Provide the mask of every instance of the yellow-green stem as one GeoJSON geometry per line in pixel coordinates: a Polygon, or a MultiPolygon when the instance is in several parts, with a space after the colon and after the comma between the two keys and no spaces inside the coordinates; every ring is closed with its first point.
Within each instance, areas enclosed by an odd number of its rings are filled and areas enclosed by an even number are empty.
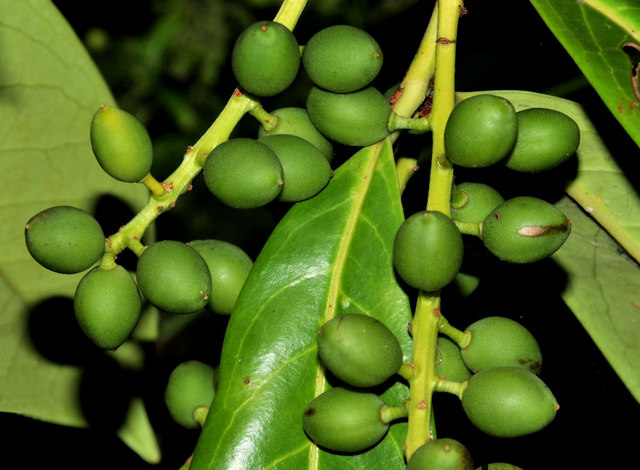
{"type": "Polygon", "coordinates": [[[409,381],[410,392],[407,435],[405,453],[407,461],[415,450],[430,439],[431,401],[436,379],[435,368],[436,346],[437,342],[440,305],[440,298],[439,293],[420,292],[417,301],[416,308],[412,324],[412,333],[413,339],[412,356],[415,367],[415,374],[409,381]]]}

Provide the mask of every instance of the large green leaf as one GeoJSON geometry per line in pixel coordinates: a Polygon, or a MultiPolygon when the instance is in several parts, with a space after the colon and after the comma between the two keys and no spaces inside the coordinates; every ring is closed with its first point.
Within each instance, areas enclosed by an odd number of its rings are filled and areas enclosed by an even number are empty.
{"type": "MultiPolygon", "coordinates": [[[[101,195],[112,194],[135,206],[140,206],[147,198],[144,187],[116,182],[103,172],[92,155],[88,133],[92,115],[101,103],[113,104],[113,99],[100,74],[67,22],[49,0],[0,0],[0,121],[2,125],[0,144],[0,166],[3,177],[3,193],[0,209],[0,238],[4,244],[0,256],[0,297],[2,301],[0,312],[0,411],[16,413],[62,425],[85,426],[87,422],[80,407],[79,390],[83,377],[83,369],[68,363],[56,362],[35,346],[32,335],[34,307],[52,296],[71,296],[81,275],[62,275],[48,271],[31,259],[24,244],[24,225],[32,215],[52,205],[72,205],[91,211],[101,195]]],[[[121,432],[122,438],[144,452],[147,459],[158,460],[156,440],[141,444],[141,436],[151,437],[148,419],[134,404],[135,417],[121,432]]],[[[53,316],[63,313],[52,311],[47,314],[53,316]]],[[[55,344],[55,338],[49,338],[49,344],[55,344]]]]}
{"type": "Polygon", "coordinates": [[[572,221],[572,233],[561,249],[553,255],[553,259],[564,269],[568,277],[567,287],[561,296],[593,339],[596,344],[635,398],[640,402],[640,326],[637,321],[640,311],[640,268],[605,231],[568,198],[564,198],[557,205],[572,221]]]}
{"type": "Polygon", "coordinates": [[[631,65],[637,65],[637,59],[631,59],[622,46],[629,42],[640,45],[640,3],[634,0],[530,0],[544,21],[573,59],[607,106],[632,138],[640,145],[640,101],[634,94],[631,82],[631,65]]]}
{"type": "MultiPolygon", "coordinates": [[[[400,339],[406,359],[410,358],[410,339],[406,328],[411,315],[407,297],[396,282],[391,261],[392,243],[397,229],[404,219],[390,143],[385,141],[372,147],[362,149],[338,169],[329,185],[318,196],[294,206],[278,225],[257,260],[231,317],[223,347],[218,390],[193,458],[191,470],[248,468],[325,469],[370,468],[405,469],[402,447],[406,432],[406,423],[395,424],[382,442],[371,450],[359,455],[336,455],[320,450],[307,439],[302,428],[302,414],[308,402],[329,386],[318,363],[316,341],[318,328],[332,317],[348,312],[362,312],[382,320],[400,339]]],[[[399,406],[406,397],[407,389],[399,382],[384,390],[383,398],[389,403],[399,406]]]]}

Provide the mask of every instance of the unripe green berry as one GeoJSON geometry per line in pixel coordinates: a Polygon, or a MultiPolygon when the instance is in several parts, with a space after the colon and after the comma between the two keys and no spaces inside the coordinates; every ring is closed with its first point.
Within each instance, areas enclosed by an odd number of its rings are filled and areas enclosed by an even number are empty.
{"type": "Polygon", "coordinates": [[[462,405],[465,412],[472,423],[483,432],[496,437],[517,437],[537,432],[549,424],[555,416],[558,405],[552,393],[546,385],[539,377],[528,370],[520,367],[500,367],[482,371],[475,374],[470,378],[462,396],[462,405]]]}
{"type": "Polygon", "coordinates": [[[388,102],[379,91],[372,87],[351,93],[332,93],[313,86],[305,103],[310,118],[315,127],[328,138],[341,144],[353,146],[367,146],[375,143],[385,138],[389,133],[387,126],[391,108],[388,102]]]}
{"type": "Polygon", "coordinates": [[[504,261],[516,263],[528,263],[537,261],[549,256],[561,247],[569,235],[571,224],[565,215],[553,205],[541,199],[525,196],[520,196],[508,200],[493,210],[485,219],[482,225],[482,239],[485,246],[495,255],[504,261]]]}
{"type": "Polygon", "coordinates": [[[25,240],[27,248],[32,257],[41,265],[53,271],[66,274],[78,273],[90,267],[100,259],[104,252],[105,246],[105,236],[99,224],[94,217],[82,210],[71,206],[55,206],[42,211],[31,218],[25,226],[25,240]]]}
{"type": "Polygon", "coordinates": [[[359,392],[337,387],[326,391],[314,399],[303,412],[303,428],[308,437],[318,445],[332,451],[343,452],[360,452],[378,443],[387,432],[389,425],[382,421],[380,411],[384,403],[378,396],[372,393],[359,392]]]}
{"type": "Polygon", "coordinates": [[[449,381],[461,383],[468,379],[472,374],[463,360],[460,349],[454,342],[444,337],[438,337],[437,341],[436,360],[435,370],[438,377],[449,381]]]}
{"type": "Polygon", "coordinates": [[[541,351],[535,338],[526,328],[517,322],[508,318],[496,316],[491,316],[477,321],[468,326],[466,330],[472,334],[469,344],[461,352],[462,358],[469,369],[475,372],[501,366],[523,367],[538,375],[542,361],[541,351]]]}
{"type": "Polygon", "coordinates": [[[493,188],[483,183],[471,182],[465,182],[456,185],[452,193],[451,210],[451,218],[461,222],[472,223],[481,223],[491,211],[504,202],[504,198],[493,188]]]}
{"type": "Polygon", "coordinates": [[[104,171],[116,179],[127,182],[137,182],[147,175],[151,169],[153,158],[153,149],[151,139],[145,127],[135,116],[121,109],[103,105],[98,110],[91,121],[90,135],[93,152],[104,171]]]}
{"type": "Polygon", "coordinates": [[[275,127],[267,131],[262,127],[259,128],[258,135],[259,138],[269,135],[277,135],[284,134],[297,136],[306,140],[318,148],[325,158],[331,163],[333,156],[333,145],[315,128],[308,115],[306,109],[295,107],[284,107],[271,112],[271,114],[277,117],[278,121],[275,127]]]}
{"type": "Polygon", "coordinates": [[[438,438],[440,439],[431,440],[416,449],[410,458],[407,464],[407,470],[473,470],[473,462],[470,454],[466,447],[458,441],[450,438],[438,438]]]}
{"type": "Polygon", "coordinates": [[[575,121],[563,113],[554,110],[542,108],[531,108],[517,113],[518,123],[518,133],[514,147],[504,161],[505,166],[516,171],[535,173],[552,169],[563,163],[576,152],[580,141],[580,130],[575,121]]]}
{"type": "Polygon", "coordinates": [[[300,53],[298,44],[292,32],[282,24],[271,21],[260,21],[248,27],[240,34],[233,47],[231,61],[233,72],[240,85],[244,90],[259,96],[273,96],[287,89],[295,79],[300,65],[300,53]]]}
{"type": "Polygon", "coordinates": [[[356,91],[370,84],[373,79],[377,76],[382,66],[383,60],[382,52],[377,42],[365,31],[349,25],[333,25],[318,32],[311,37],[305,46],[302,57],[302,62],[309,77],[316,85],[329,91],[339,93],[347,93],[356,91]]]}
{"type": "Polygon", "coordinates": [[[148,301],[162,310],[172,313],[190,313],[195,312],[205,307],[211,295],[211,277],[209,269],[205,261],[195,249],[183,243],[172,240],[164,240],[155,243],[146,248],[138,259],[137,268],[137,281],[141,292],[148,301]]]}
{"type": "Polygon", "coordinates": [[[462,263],[463,253],[463,243],[461,234],[448,216],[436,211],[424,211],[412,215],[403,222],[395,236],[393,250],[393,262],[396,270],[402,279],[412,287],[427,291],[436,291],[450,283],[458,272],[462,263]]]}
{"type": "Polygon", "coordinates": [[[490,463],[486,465],[481,467],[478,467],[474,470],[523,470],[522,468],[508,463],[498,462],[494,463],[490,463]]]}
{"type": "Polygon", "coordinates": [[[274,200],[282,192],[283,182],[283,169],[275,153],[266,145],[253,139],[245,138],[234,138],[219,145],[208,155],[203,168],[203,177],[208,188],[221,202],[234,208],[245,209],[260,207],[274,200]]]}
{"type": "Polygon", "coordinates": [[[210,300],[207,304],[207,308],[215,313],[227,315],[232,312],[240,292],[253,265],[252,259],[239,247],[230,243],[220,240],[193,240],[188,244],[197,251],[205,261],[210,271],[212,284],[210,300]]]}
{"type": "Polygon", "coordinates": [[[455,106],[449,117],[445,129],[444,138],[447,158],[456,165],[464,167],[486,167],[494,164],[503,159],[511,150],[515,143],[518,128],[515,108],[508,100],[492,95],[477,95],[462,101],[455,106]]]}
{"type": "Polygon", "coordinates": [[[212,367],[195,359],[181,363],[175,367],[171,373],[165,391],[165,403],[170,414],[177,423],[187,428],[197,428],[199,424],[194,417],[194,411],[201,407],[209,407],[215,395],[214,382],[214,371],[212,367]]]}
{"type": "Polygon", "coordinates": [[[307,141],[299,137],[291,135],[270,135],[259,138],[259,142],[268,146],[277,156],[282,167],[284,184],[278,198],[282,202],[298,202],[309,198],[315,195],[325,187],[331,178],[332,172],[330,164],[318,149],[307,141]]]}
{"type": "Polygon", "coordinates": [[[140,316],[142,302],[136,283],[127,270],[117,264],[114,268],[106,269],[97,267],[88,272],[81,280],[76,289],[74,297],[74,309],[76,318],[82,330],[95,344],[104,349],[115,349],[125,342],[129,337],[136,325],[140,316]]]}
{"type": "Polygon", "coordinates": [[[326,322],[320,329],[318,337],[318,354],[321,361],[334,375],[348,384],[359,387],[371,387],[381,384],[397,372],[402,364],[403,355],[399,342],[395,336],[384,324],[372,317],[360,314],[345,314],[326,322]]]}

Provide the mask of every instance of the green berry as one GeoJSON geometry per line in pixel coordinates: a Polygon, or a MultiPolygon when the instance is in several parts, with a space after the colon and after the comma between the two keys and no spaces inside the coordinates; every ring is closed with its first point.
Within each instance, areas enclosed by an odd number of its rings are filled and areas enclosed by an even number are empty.
{"type": "Polygon", "coordinates": [[[403,355],[399,342],[395,336],[384,324],[372,317],[360,314],[345,314],[326,322],[320,329],[318,337],[318,354],[321,361],[335,376],[352,386],[363,387],[371,387],[381,384],[397,372],[402,364],[403,355]]]}
{"type": "Polygon", "coordinates": [[[183,243],[172,240],[163,240],[155,243],[146,248],[138,259],[137,268],[137,281],[141,292],[148,301],[160,309],[172,313],[190,313],[195,312],[205,307],[210,297],[212,283],[209,269],[205,261],[195,249],[183,243]]]}
{"type": "Polygon", "coordinates": [[[382,51],[373,37],[363,30],[349,25],[335,25],[321,30],[312,36],[305,46],[302,57],[302,63],[310,79],[318,86],[332,92],[341,93],[347,93],[356,91],[370,84],[380,71],[383,61],[382,51]]]}
{"type": "Polygon", "coordinates": [[[216,146],[206,159],[203,170],[203,177],[208,188],[217,198],[225,204],[235,208],[246,209],[260,207],[274,200],[282,192],[283,182],[283,169],[275,153],[266,145],[253,139],[245,138],[235,138],[216,146]]]}
{"type": "Polygon", "coordinates": [[[27,248],[33,258],[43,266],[53,271],[66,274],[78,273],[87,269],[99,260],[104,253],[105,245],[105,237],[101,227],[94,217],[82,210],[71,206],[56,206],[47,209],[33,216],[27,223],[25,229],[25,240],[27,248]]]}
{"type": "Polygon", "coordinates": [[[199,424],[194,417],[194,410],[203,407],[209,408],[215,395],[214,382],[214,371],[212,367],[195,359],[181,363],[175,367],[171,373],[165,391],[165,403],[170,414],[177,423],[186,428],[197,428],[199,424]]]}
{"type": "Polygon", "coordinates": [[[570,233],[571,223],[561,211],[551,204],[541,199],[525,196],[510,199],[494,209],[485,219],[482,225],[482,237],[484,245],[495,255],[504,261],[516,263],[530,263],[548,257],[561,247],[570,233]]]}
{"type": "Polygon", "coordinates": [[[481,223],[491,211],[504,202],[504,198],[493,188],[483,183],[471,182],[465,182],[456,185],[452,194],[451,209],[451,217],[461,222],[472,223],[481,223]]]}
{"type": "Polygon", "coordinates": [[[539,377],[528,370],[520,367],[500,367],[482,371],[475,374],[470,378],[462,396],[462,405],[465,413],[473,424],[483,432],[496,437],[517,437],[537,432],[549,424],[555,416],[558,405],[552,393],[546,385],[539,377]]]}
{"type": "Polygon", "coordinates": [[[283,135],[271,135],[259,138],[259,142],[265,144],[276,154],[282,167],[284,184],[278,198],[282,202],[295,202],[307,199],[317,194],[327,185],[332,175],[332,170],[328,161],[316,147],[309,142],[297,136],[281,134],[283,135]]]}
{"type": "Polygon", "coordinates": [[[447,285],[454,279],[460,268],[463,256],[463,245],[462,236],[455,225],[449,217],[437,211],[424,211],[412,215],[403,222],[395,237],[393,249],[393,263],[398,274],[409,286],[426,291],[436,291],[447,285]]]}
{"type": "Polygon", "coordinates": [[[97,267],[86,273],[77,286],[74,297],[74,309],[76,318],[82,330],[95,344],[104,349],[115,349],[125,342],[129,337],[136,325],[140,316],[142,302],[136,283],[127,270],[117,264],[114,268],[106,269],[97,267]]]}
{"type": "Polygon", "coordinates": [[[389,103],[379,91],[372,87],[351,93],[334,93],[313,87],[309,93],[306,103],[307,111],[312,122],[317,129],[329,139],[342,144],[352,146],[367,146],[375,143],[385,138],[389,133],[387,124],[391,110],[389,103]]]}
{"type": "Polygon", "coordinates": [[[477,95],[462,101],[455,106],[449,117],[445,129],[444,138],[447,158],[456,165],[464,167],[486,167],[494,164],[506,157],[515,144],[518,127],[515,109],[508,100],[492,95],[477,95]]]}
{"type": "Polygon", "coordinates": [[[496,316],[491,316],[477,321],[468,326],[466,330],[471,333],[471,339],[467,347],[462,350],[462,357],[468,368],[475,372],[501,366],[523,367],[536,374],[541,370],[542,356],[538,343],[531,333],[523,326],[517,322],[508,318],[496,316]]]}
{"type": "Polygon", "coordinates": [[[237,39],[232,51],[231,63],[233,72],[241,87],[250,93],[260,96],[272,96],[282,92],[290,86],[295,79],[300,65],[300,53],[298,44],[292,32],[282,24],[271,21],[260,21],[246,28],[237,39]]]}
{"type": "Polygon", "coordinates": [[[233,244],[220,240],[193,240],[188,244],[197,251],[205,261],[210,271],[212,286],[210,299],[207,306],[213,312],[226,315],[231,314],[241,290],[253,265],[252,259],[239,247],[233,244]]]}
{"type": "Polygon", "coordinates": [[[450,438],[442,438],[431,440],[419,447],[411,456],[407,464],[407,470],[473,470],[473,462],[470,454],[466,447],[458,441],[450,438]]]}
{"type": "Polygon", "coordinates": [[[318,445],[332,451],[343,452],[360,452],[378,443],[385,435],[389,426],[381,420],[380,410],[384,403],[378,396],[372,393],[359,392],[337,387],[326,391],[314,399],[303,412],[303,427],[308,437],[318,445]]]}
{"type": "Polygon", "coordinates": [[[518,171],[535,173],[552,169],[563,163],[576,152],[580,141],[580,130],[575,121],[563,113],[554,110],[542,108],[531,108],[517,113],[518,125],[518,133],[514,148],[503,162],[508,168],[518,171]]]}
{"type": "Polygon", "coordinates": [[[121,109],[103,105],[96,112],[91,123],[90,135],[93,152],[103,170],[117,180],[128,182],[137,182],[148,174],[152,166],[153,154],[152,142],[146,129],[140,121],[133,115],[121,109]]]}
{"type": "Polygon", "coordinates": [[[450,381],[461,383],[468,379],[471,375],[470,371],[463,360],[460,349],[454,342],[444,337],[439,337],[437,340],[436,363],[436,375],[441,378],[450,381]]]}
{"type": "Polygon", "coordinates": [[[522,468],[508,463],[496,462],[498,463],[490,463],[481,467],[478,467],[474,470],[523,470],[522,468]]]}
{"type": "Polygon", "coordinates": [[[268,131],[260,127],[258,133],[259,138],[269,135],[277,135],[282,134],[295,135],[308,141],[320,150],[324,157],[330,162],[333,157],[333,145],[315,128],[308,115],[306,109],[295,107],[286,107],[275,110],[271,114],[278,117],[278,122],[274,128],[268,131]]]}

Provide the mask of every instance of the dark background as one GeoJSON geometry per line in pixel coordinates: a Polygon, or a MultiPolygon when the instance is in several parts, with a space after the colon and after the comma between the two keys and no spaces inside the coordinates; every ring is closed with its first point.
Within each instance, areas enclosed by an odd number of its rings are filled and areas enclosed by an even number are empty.
{"type": "MultiPolygon", "coordinates": [[[[550,260],[526,267],[501,265],[479,256],[490,275],[470,297],[462,300],[446,293],[442,305],[450,322],[461,328],[486,315],[504,315],[520,321],[538,338],[545,361],[540,376],[552,389],[561,406],[554,423],[538,434],[510,440],[490,438],[470,426],[455,397],[438,395],[434,400],[439,436],[457,438],[468,447],[477,465],[491,461],[507,461],[529,470],[564,468],[625,468],[637,461],[635,424],[640,417],[640,407],[614,373],[577,320],[558,298],[565,282],[564,273],[550,260]]],[[[162,179],[179,164],[185,147],[195,141],[214,119],[235,86],[228,59],[234,39],[251,22],[273,18],[276,10],[270,0],[222,0],[77,2],[62,0],[54,1],[87,46],[121,107],[139,116],[153,136],[156,155],[153,173],[162,179]]],[[[169,372],[180,360],[197,359],[216,365],[226,322],[226,318],[198,314],[181,323],[163,317],[163,334],[159,342],[145,344],[148,360],[143,371],[124,371],[86,344],[74,324],[70,300],[53,298],[33,311],[34,343],[52,359],[63,363],[78,361],[88,369],[82,401],[94,426],[88,430],[62,427],[13,415],[2,415],[2,426],[9,435],[4,448],[23,468],[60,465],[67,469],[92,468],[178,469],[194,448],[199,432],[182,429],[170,419],[161,398],[169,372]],[[126,395],[122,384],[143,394],[162,447],[164,461],[158,466],[147,465],[113,435],[126,395]],[[62,326],[47,324],[47,310],[65,311],[68,342],[52,344],[35,332],[62,326]]],[[[560,95],[582,103],[621,166],[630,171],[639,153],[528,2],[510,2],[506,16],[495,2],[466,1],[468,12],[460,21],[456,85],[459,90],[520,89],[560,95]]],[[[375,84],[383,91],[400,81],[423,34],[433,6],[430,1],[311,1],[295,32],[301,45],[319,28],[345,22],[366,29],[380,42],[386,63],[375,84]]],[[[241,214],[222,206],[197,188],[182,201],[180,208],[158,219],[157,238],[221,238],[238,244],[254,257],[287,207],[275,205],[241,214]]],[[[562,181],[575,170],[570,164],[542,184],[530,178],[501,178],[500,174],[488,175],[506,196],[525,192],[555,201],[562,193],[562,181]]],[[[303,105],[308,84],[302,77],[287,93],[264,101],[266,110],[286,105],[303,105]]],[[[424,207],[426,174],[420,171],[411,181],[404,197],[407,213],[424,207]]],[[[416,156],[425,146],[424,137],[407,137],[400,145],[402,155],[416,156]]],[[[101,222],[116,227],[123,221],[108,219],[118,201],[104,200],[101,222]]],[[[245,118],[237,128],[237,134],[255,135],[257,123],[245,118]]],[[[337,146],[336,165],[353,150],[337,146]]],[[[470,255],[467,268],[475,269],[470,255]]],[[[470,242],[469,253],[477,248],[470,242]]]]}

